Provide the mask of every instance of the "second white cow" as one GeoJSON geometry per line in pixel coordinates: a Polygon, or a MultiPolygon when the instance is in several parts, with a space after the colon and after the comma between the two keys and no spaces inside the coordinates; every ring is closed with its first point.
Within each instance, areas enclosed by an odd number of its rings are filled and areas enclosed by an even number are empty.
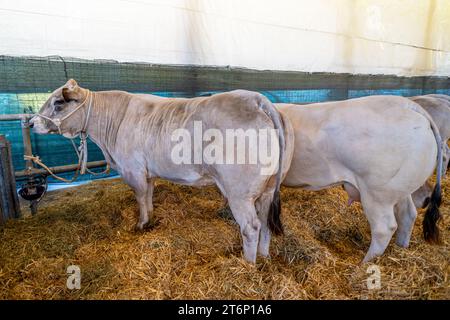
{"type": "Polygon", "coordinates": [[[408,247],[417,212],[411,197],[412,193],[425,183],[437,165],[437,181],[423,223],[425,239],[436,243],[439,239],[439,231],[436,223],[440,216],[441,189],[440,184],[442,161],[442,143],[438,129],[428,114],[419,105],[408,99],[394,96],[373,96],[336,102],[318,103],[310,105],[276,104],[277,109],[291,122],[294,129],[295,143],[293,159],[283,184],[292,187],[300,187],[311,190],[318,190],[342,184],[347,191],[355,200],[360,200],[371,228],[371,244],[363,261],[366,262],[383,254],[393,235],[397,229],[396,243],[403,247],[408,247]]]}
{"type": "MultiPolygon", "coordinates": [[[[413,101],[419,104],[424,110],[428,112],[435,123],[441,136],[443,144],[443,170],[442,175],[444,175],[448,168],[450,159],[450,150],[448,146],[448,141],[450,138],[450,97],[445,95],[435,94],[431,94],[429,95],[417,96],[409,98],[413,101]]],[[[425,208],[429,203],[432,191],[432,183],[428,181],[411,195],[416,208],[425,208]]]]}

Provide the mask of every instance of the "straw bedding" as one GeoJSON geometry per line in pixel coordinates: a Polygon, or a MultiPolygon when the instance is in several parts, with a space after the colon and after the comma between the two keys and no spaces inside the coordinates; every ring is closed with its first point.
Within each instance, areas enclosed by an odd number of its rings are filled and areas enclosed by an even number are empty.
{"type": "MultiPolygon", "coordinates": [[[[367,290],[368,264],[359,264],[369,246],[370,230],[359,204],[346,205],[346,194],[339,188],[315,192],[293,189],[282,189],[284,236],[274,238],[271,245],[271,259],[258,258],[256,266],[246,263],[241,257],[241,243],[237,224],[220,208],[224,205],[216,187],[194,188],[158,181],[154,196],[156,222],[154,228],[139,234],[133,230],[138,214],[138,207],[132,192],[120,179],[95,182],[75,188],[49,193],[41,204],[39,214],[10,222],[0,228],[0,299],[334,299],[449,299],[450,223],[450,199],[445,199],[442,206],[443,219],[440,223],[443,245],[435,246],[425,243],[421,234],[423,212],[419,212],[410,248],[402,249],[391,243],[384,256],[373,262],[381,269],[381,290],[367,290]],[[66,268],[70,265],[79,265],[82,276],[80,291],[66,289],[66,268]]],[[[444,193],[450,194],[450,178],[444,181],[444,193]]]]}

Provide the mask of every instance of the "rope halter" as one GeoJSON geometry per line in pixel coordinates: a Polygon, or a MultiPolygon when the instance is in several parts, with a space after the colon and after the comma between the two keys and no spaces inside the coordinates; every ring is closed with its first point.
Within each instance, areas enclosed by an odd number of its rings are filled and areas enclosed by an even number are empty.
{"type": "MultiPolygon", "coordinates": [[[[78,166],[81,174],[85,174],[86,171],[92,174],[97,175],[91,171],[87,168],[88,151],[87,146],[87,141],[88,135],[86,131],[88,124],[92,107],[93,95],[90,90],[86,89],[87,93],[85,100],[73,110],[63,117],[59,118],[53,119],[42,114],[38,113],[36,115],[54,124],[57,128],[60,135],[62,135],[61,127],[62,123],[74,114],[84,106],[87,102],[89,100],[88,108],[86,117],[82,128],[75,137],[71,138],[71,142],[78,157],[78,166]],[[80,145],[77,149],[74,138],[80,136],[80,145]]],[[[27,157],[45,169],[52,175],[56,177],[50,170],[50,169],[41,162],[38,157],[27,157]]],[[[109,166],[108,164],[106,170],[99,174],[103,174],[109,172],[109,166]]],[[[59,179],[63,181],[63,178],[59,179]]]]}

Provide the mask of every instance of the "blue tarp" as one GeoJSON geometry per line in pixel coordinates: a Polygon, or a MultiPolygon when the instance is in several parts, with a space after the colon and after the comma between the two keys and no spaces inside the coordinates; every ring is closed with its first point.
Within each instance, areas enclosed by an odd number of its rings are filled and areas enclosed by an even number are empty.
{"type": "MultiPolygon", "coordinates": [[[[43,162],[50,166],[54,166],[77,163],[77,158],[69,140],[63,137],[56,135],[49,135],[43,136],[32,133],[31,136],[33,151],[34,155],[39,155],[43,162]]],[[[16,94],[6,93],[0,93],[0,114],[31,113],[36,113],[48,97],[50,93],[20,93],[16,94]]],[[[260,91],[273,102],[290,103],[311,103],[332,100],[333,93],[331,89],[323,89],[318,90],[282,90],[260,91]]],[[[4,121],[0,123],[0,133],[5,135],[12,145],[13,163],[15,170],[24,170],[23,147],[20,121],[4,121]]],[[[428,93],[435,93],[450,94],[450,89],[441,89],[424,91],[420,89],[388,89],[386,90],[348,90],[348,97],[351,98],[373,95],[383,94],[407,96],[418,95],[428,93]]],[[[89,161],[103,160],[103,156],[99,148],[90,141],[88,145],[89,153],[89,161]]],[[[157,95],[169,97],[180,97],[189,96],[189,93],[179,92],[148,92],[157,95]]],[[[80,180],[89,180],[103,177],[105,176],[96,176],[87,175],[80,177],[80,180]]],[[[198,95],[207,95],[219,92],[220,91],[199,92],[198,95]]],[[[70,177],[73,173],[61,174],[66,177],[70,177]]],[[[51,178],[49,182],[57,182],[51,178]]],[[[116,175],[116,172],[112,172],[111,175],[116,175]]]]}

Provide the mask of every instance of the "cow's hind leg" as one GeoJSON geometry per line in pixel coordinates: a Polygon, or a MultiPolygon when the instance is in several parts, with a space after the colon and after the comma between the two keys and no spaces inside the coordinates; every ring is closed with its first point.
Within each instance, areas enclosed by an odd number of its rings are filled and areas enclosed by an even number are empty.
{"type": "Polygon", "coordinates": [[[238,224],[239,224],[242,237],[243,244],[243,248],[244,256],[246,260],[252,263],[256,263],[257,250],[260,230],[261,228],[261,223],[256,213],[255,205],[251,200],[237,199],[233,197],[229,197],[228,200],[230,208],[235,219],[238,224]]]}
{"type": "Polygon", "coordinates": [[[273,189],[268,192],[263,193],[260,197],[255,203],[256,208],[261,225],[259,240],[258,247],[258,253],[265,257],[269,257],[269,250],[271,237],[271,233],[268,226],[268,215],[273,197],[273,189]]]}
{"type": "Polygon", "coordinates": [[[395,211],[395,215],[398,226],[396,237],[396,244],[400,246],[405,248],[409,246],[409,244],[413,228],[417,215],[417,211],[412,199],[410,195],[404,199],[397,203],[394,209],[395,211]]]}
{"type": "Polygon", "coordinates": [[[378,201],[367,195],[362,194],[361,200],[364,210],[364,212],[370,224],[371,236],[371,243],[368,252],[362,262],[367,262],[374,258],[383,254],[389,243],[397,227],[396,219],[395,218],[393,205],[385,204],[378,200],[378,201]]]}

